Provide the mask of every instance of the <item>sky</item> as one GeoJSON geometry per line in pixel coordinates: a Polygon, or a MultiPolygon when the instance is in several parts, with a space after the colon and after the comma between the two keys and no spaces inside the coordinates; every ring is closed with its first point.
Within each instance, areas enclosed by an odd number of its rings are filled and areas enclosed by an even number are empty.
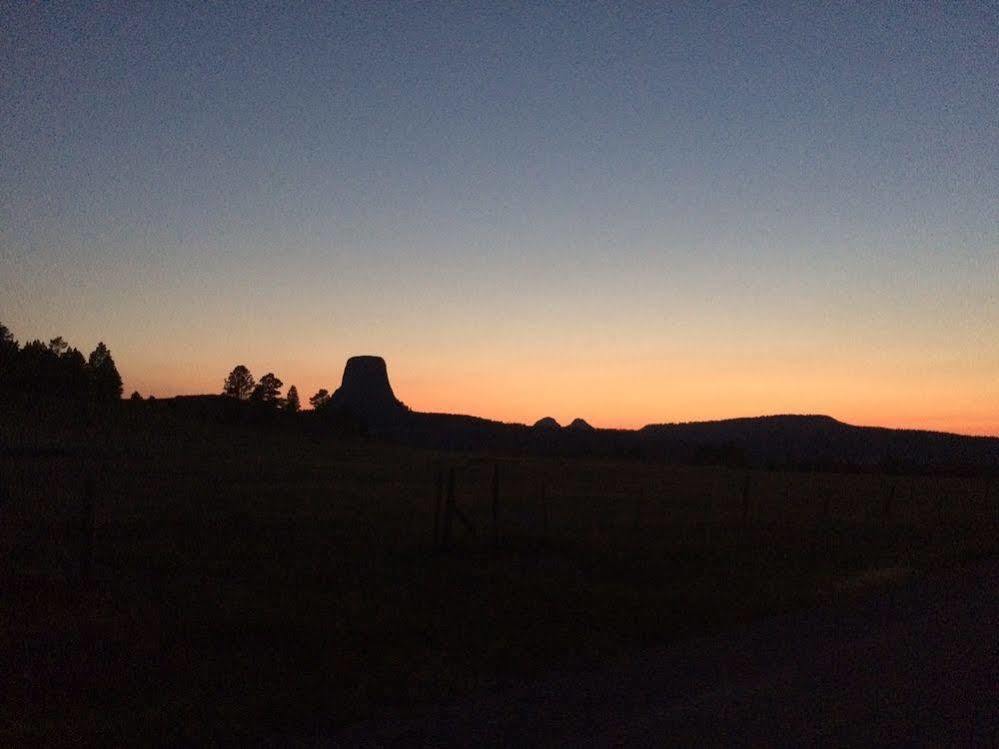
{"type": "Polygon", "coordinates": [[[396,394],[412,408],[527,422],[546,416],[612,427],[778,413],[824,413],[852,423],[999,435],[999,7],[997,3],[413,3],[34,3],[13,1],[0,5],[0,320],[22,341],[61,335],[86,353],[101,339],[111,348],[129,394],[219,393],[228,370],[242,362],[258,377],[271,370],[306,398],[322,386],[333,391],[351,354],[384,355],[396,394]]]}

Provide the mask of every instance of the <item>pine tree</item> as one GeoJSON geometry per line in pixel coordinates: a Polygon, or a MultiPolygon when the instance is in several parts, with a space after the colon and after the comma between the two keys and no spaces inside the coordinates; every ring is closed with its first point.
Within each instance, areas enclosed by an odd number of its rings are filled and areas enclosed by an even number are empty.
{"type": "Polygon", "coordinates": [[[277,406],[280,401],[280,392],[283,382],[272,373],[267,373],[258,382],[251,395],[251,400],[260,403],[271,406],[277,406]]]}
{"type": "Polygon", "coordinates": [[[324,387],[308,399],[313,409],[320,409],[328,403],[331,397],[329,392],[324,387]]]}
{"type": "Polygon", "coordinates": [[[289,388],[284,405],[285,410],[291,413],[296,413],[300,411],[301,406],[298,392],[296,387],[293,385],[289,388]]]}
{"type": "Polygon", "coordinates": [[[241,400],[245,400],[249,399],[254,390],[256,384],[252,375],[246,366],[241,364],[236,366],[229,374],[224,383],[223,394],[241,400]]]}
{"type": "Polygon", "coordinates": [[[110,351],[103,342],[99,342],[98,346],[90,355],[87,366],[90,379],[92,397],[96,400],[115,400],[121,398],[123,389],[122,381],[110,351]]]}

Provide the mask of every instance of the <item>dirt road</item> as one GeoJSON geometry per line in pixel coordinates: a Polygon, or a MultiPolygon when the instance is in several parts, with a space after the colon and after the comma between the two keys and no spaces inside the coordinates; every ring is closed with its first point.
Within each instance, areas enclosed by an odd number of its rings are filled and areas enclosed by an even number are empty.
{"type": "Polygon", "coordinates": [[[930,578],[910,581],[849,605],[764,620],[741,632],[679,643],[598,672],[562,674],[514,690],[471,698],[421,714],[359,725],[318,743],[348,746],[507,746],[817,745],[999,746],[999,561],[990,560],[930,578]]]}

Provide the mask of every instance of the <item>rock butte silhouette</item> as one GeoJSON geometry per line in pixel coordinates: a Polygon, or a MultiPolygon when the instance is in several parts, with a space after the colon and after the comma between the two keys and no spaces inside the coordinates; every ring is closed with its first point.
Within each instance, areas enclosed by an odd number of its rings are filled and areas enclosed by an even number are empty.
{"type": "Polygon", "coordinates": [[[567,429],[578,431],[594,431],[594,427],[581,418],[576,418],[568,425],[567,429]]]}
{"type": "Polygon", "coordinates": [[[349,412],[371,426],[389,424],[399,421],[407,412],[405,405],[395,397],[388,378],[386,362],[382,357],[369,355],[350,357],[346,363],[340,387],[332,395],[330,404],[332,408],[349,412]]]}

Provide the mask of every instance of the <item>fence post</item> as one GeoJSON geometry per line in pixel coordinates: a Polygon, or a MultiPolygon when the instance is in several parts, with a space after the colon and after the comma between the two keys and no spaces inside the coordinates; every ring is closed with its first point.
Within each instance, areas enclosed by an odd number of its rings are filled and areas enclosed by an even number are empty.
{"type": "Polygon", "coordinates": [[[86,480],[84,484],[80,520],[79,557],[79,574],[81,582],[88,582],[91,575],[95,526],[95,505],[96,483],[92,476],[86,480]]]}
{"type": "Polygon", "coordinates": [[[742,521],[744,525],[748,525],[750,506],[751,473],[747,471],[744,479],[742,491],[742,521]]]}
{"type": "Polygon", "coordinates": [[[542,512],[542,520],[543,536],[547,539],[549,530],[549,514],[546,493],[546,483],[542,480],[540,487],[540,500],[542,512]]]}
{"type": "Polygon", "coordinates": [[[498,463],[494,463],[492,479],[492,513],[493,535],[494,546],[499,546],[499,526],[498,522],[499,502],[499,468],[498,463]]]}
{"type": "MultiPolygon", "coordinates": [[[[11,498],[2,473],[0,473],[0,528],[3,524],[8,502],[11,498]]],[[[0,571],[2,571],[3,567],[0,567],[0,571]]]]}
{"type": "Polygon", "coordinates": [[[454,467],[450,467],[448,473],[446,502],[443,523],[442,548],[448,548],[450,544],[452,520],[454,512],[454,507],[455,501],[454,497],[455,481],[455,471],[454,467]]]}
{"type": "Polygon", "coordinates": [[[443,499],[443,466],[439,462],[436,467],[435,496],[433,536],[433,547],[438,548],[441,540],[440,531],[441,512],[443,499]]]}
{"type": "Polygon", "coordinates": [[[638,491],[637,490],[634,506],[633,529],[634,534],[638,532],[641,524],[641,509],[643,500],[646,494],[645,486],[644,482],[638,491]]]}
{"type": "Polygon", "coordinates": [[[884,521],[889,521],[891,517],[892,505],[895,496],[897,485],[897,480],[893,480],[885,497],[883,507],[883,511],[882,513],[884,521]]]}

